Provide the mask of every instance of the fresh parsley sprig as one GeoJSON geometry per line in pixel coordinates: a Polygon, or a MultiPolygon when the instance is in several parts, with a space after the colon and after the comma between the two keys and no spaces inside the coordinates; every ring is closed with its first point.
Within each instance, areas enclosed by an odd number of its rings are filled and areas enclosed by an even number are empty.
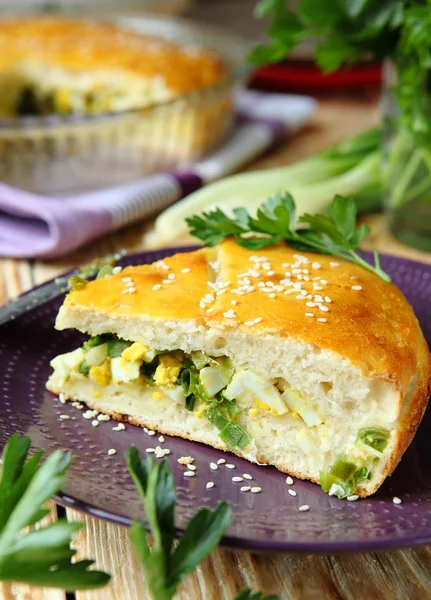
{"type": "Polygon", "coordinates": [[[230,505],[226,502],[220,503],[214,511],[202,508],[190,520],[178,545],[174,547],[175,530],[174,519],[174,511],[176,503],[176,495],[172,472],[165,459],[159,463],[147,456],[143,459],[136,447],[131,447],[126,456],[127,465],[142,499],[153,541],[151,549],[148,543],[146,525],[142,522],[134,521],[130,529],[130,535],[135,551],[143,566],[148,586],[153,598],[159,600],[171,600],[183,578],[193,571],[197,566],[218,544],[225,530],[230,526],[232,518],[230,505]]]}
{"type": "Polygon", "coordinates": [[[72,535],[84,526],[80,523],[68,523],[62,520],[22,535],[22,530],[34,525],[49,513],[44,504],[64,486],[65,474],[71,462],[70,454],[55,450],[41,465],[42,450],[27,460],[31,439],[13,435],[3,449],[0,476],[0,581],[18,581],[32,585],[63,588],[69,590],[97,588],[104,585],[111,579],[108,574],[94,570],[88,570],[93,560],[85,560],[73,563],[70,561],[76,552],[70,546],[72,535]]]}
{"type": "Polygon", "coordinates": [[[335,196],[332,202],[330,211],[331,217],[320,214],[304,214],[299,218],[299,222],[309,227],[305,229],[296,229],[296,207],[292,195],[286,192],[270,199],[259,207],[255,218],[251,217],[243,207],[234,209],[232,219],[219,209],[193,216],[186,219],[192,235],[200,239],[208,246],[213,246],[232,235],[239,245],[251,250],[256,250],[268,245],[272,245],[284,240],[290,247],[303,251],[310,251],[336,256],[359,265],[376,274],[389,283],[392,279],[381,268],[378,252],[374,250],[374,265],[366,261],[358,252],[361,243],[370,232],[370,228],[364,224],[356,228],[357,207],[352,199],[335,196]]]}

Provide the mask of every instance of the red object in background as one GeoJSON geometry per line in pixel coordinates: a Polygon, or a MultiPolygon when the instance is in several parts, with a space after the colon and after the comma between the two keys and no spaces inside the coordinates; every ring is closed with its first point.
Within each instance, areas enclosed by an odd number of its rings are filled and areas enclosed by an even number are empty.
{"type": "Polygon", "coordinates": [[[352,90],[365,87],[375,87],[380,86],[382,79],[382,67],[380,63],[367,63],[349,68],[340,69],[330,74],[323,74],[314,62],[303,60],[292,61],[288,60],[277,64],[265,66],[255,71],[250,79],[250,87],[266,90],[316,93],[352,90]]]}

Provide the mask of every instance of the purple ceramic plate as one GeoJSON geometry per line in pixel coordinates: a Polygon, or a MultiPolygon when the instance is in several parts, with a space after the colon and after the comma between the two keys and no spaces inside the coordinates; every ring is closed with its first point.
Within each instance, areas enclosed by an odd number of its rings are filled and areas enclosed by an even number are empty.
{"type": "MultiPolygon", "coordinates": [[[[221,500],[230,501],[235,520],[223,541],[227,545],[245,549],[290,552],[324,553],[389,549],[431,543],[431,414],[428,410],[417,435],[395,472],[373,497],[355,502],[342,501],[324,494],[318,486],[308,482],[295,481],[293,486],[286,486],[286,476],[271,467],[259,467],[243,460],[197,443],[166,437],[162,446],[172,449],[168,459],[173,469],[178,497],[177,518],[179,533],[188,519],[201,506],[213,507],[221,500]],[[262,492],[255,494],[240,492],[240,487],[247,482],[233,483],[231,478],[248,472],[253,478],[253,484],[262,488],[262,492]],[[177,458],[184,455],[194,456],[197,469],[196,477],[188,479],[183,476],[184,468],[177,463],[177,458]],[[221,465],[216,472],[209,469],[209,463],[223,457],[237,467],[232,471],[221,465]],[[306,503],[311,509],[307,512],[299,512],[298,507],[306,503]],[[402,499],[402,505],[394,505],[392,499],[396,495],[402,499]],[[207,491],[205,484],[212,480],[216,485],[207,491]],[[296,496],[289,495],[289,489],[296,492],[296,496]]],[[[52,327],[61,299],[49,302],[0,327],[0,446],[15,432],[30,436],[34,447],[51,451],[58,448],[71,450],[74,458],[64,493],[58,497],[60,503],[121,524],[129,524],[132,518],[142,516],[141,503],[124,465],[123,454],[133,443],[142,451],[158,444],[156,437],[150,437],[140,428],[128,425],[125,431],[113,431],[114,422],[103,422],[96,429],[71,405],[62,406],[56,398],[44,389],[50,370],[49,359],[77,346],[84,337],[73,331],[58,332],[52,327]],[[70,415],[70,420],[59,420],[60,413],[70,415]],[[114,456],[107,456],[110,448],[118,450],[114,456]]],[[[431,339],[431,266],[387,256],[382,258],[383,267],[403,291],[414,308],[429,343],[431,339]]],[[[151,262],[174,253],[174,249],[125,257],[124,262],[131,264],[151,262]]]]}

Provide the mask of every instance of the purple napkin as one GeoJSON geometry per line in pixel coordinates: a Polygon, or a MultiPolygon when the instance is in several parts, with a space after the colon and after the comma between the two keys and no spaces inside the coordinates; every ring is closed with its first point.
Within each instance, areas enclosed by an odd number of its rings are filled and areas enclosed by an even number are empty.
{"type": "Polygon", "coordinates": [[[186,170],[150,175],[141,180],[119,186],[67,197],[56,198],[37,195],[0,183],[0,255],[19,258],[30,257],[51,258],[69,253],[92,239],[159,212],[178,200],[209,182],[229,174],[270,147],[287,133],[303,125],[312,116],[317,103],[310,97],[282,94],[269,94],[242,89],[236,95],[237,123],[228,140],[209,157],[192,165],[186,170]]]}

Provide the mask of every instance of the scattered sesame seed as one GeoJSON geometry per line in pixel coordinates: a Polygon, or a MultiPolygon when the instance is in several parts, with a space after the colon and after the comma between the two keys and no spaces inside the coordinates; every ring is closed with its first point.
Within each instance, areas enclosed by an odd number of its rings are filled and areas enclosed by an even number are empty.
{"type": "Polygon", "coordinates": [[[154,290],[158,290],[161,289],[161,285],[159,284],[155,284],[157,285],[154,285],[152,289],[154,290]]]}
{"type": "Polygon", "coordinates": [[[237,301],[236,300],[232,300],[231,303],[231,304],[235,306],[236,304],[237,306],[237,301]]]}
{"type": "MultiPolygon", "coordinates": [[[[284,293],[284,294],[288,295],[296,292],[297,291],[293,289],[288,289],[290,290],[286,290],[284,293]]],[[[301,297],[302,299],[302,296],[301,297]]]]}
{"type": "Polygon", "coordinates": [[[311,303],[310,301],[306,303],[306,306],[312,308],[310,307],[315,307],[316,305],[316,303],[312,302],[311,303]]]}
{"type": "Polygon", "coordinates": [[[327,319],[322,317],[321,317],[317,319],[318,322],[325,323],[327,322],[327,319]]]}
{"type": "Polygon", "coordinates": [[[98,427],[100,424],[101,423],[97,420],[93,420],[92,422],[92,426],[94,427],[98,427]]]}
{"type": "Polygon", "coordinates": [[[171,450],[169,449],[165,449],[164,452],[165,455],[167,455],[171,454],[171,450]]]}
{"type": "Polygon", "coordinates": [[[119,424],[118,422],[117,428],[120,430],[125,430],[126,428],[124,424],[120,422],[119,424]]]}
{"type": "Polygon", "coordinates": [[[66,399],[64,393],[60,393],[58,397],[61,404],[66,404],[66,399]]]}
{"type": "Polygon", "coordinates": [[[321,268],[321,264],[317,262],[313,262],[311,266],[312,266],[313,269],[319,269],[321,268]]]}
{"type": "Polygon", "coordinates": [[[357,495],[352,495],[347,497],[347,501],[348,501],[352,502],[358,500],[359,496],[357,495]]]}
{"type": "Polygon", "coordinates": [[[180,464],[186,465],[189,465],[194,462],[194,458],[189,456],[183,456],[176,460],[180,464]]]}
{"type": "MultiPolygon", "coordinates": [[[[306,290],[301,290],[300,295],[307,297],[308,295],[306,290]]],[[[311,298],[311,295],[310,296],[311,298]]]]}
{"type": "Polygon", "coordinates": [[[240,489],[241,492],[247,492],[251,490],[251,486],[242,486],[240,489]]]}
{"type": "Polygon", "coordinates": [[[244,325],[249,327],[254,326],[255,322],[254,324],[254,321],[248,321],[244,322],[244,325]]]}
{"type": "Polygon", "coordinates": [[[70,418],[70,416],[68,415],[62,414],[58,417],[62,420],[69,420],[70,418]]]}
{"type": "Polygon", "coordinates": [[[288,492],[291,496],[295,497],[297,496],[297,492],[295,490],[291,489],[289,489],[288,492]]]}
{"type": "Polygon", "coordinates": [[[312,313],[305,313],[305,316],[308,317],[314,317],[314,314],[312,313]]]}
{"type": "Polygon", "coordinates": [[[244,479],[251,480],[253,479],[253,477],[247,473],[244,473],[243,476],[244,479]]]}
{"type": "Polygon", "coordinates": [[[300,300],[304,300],[307,298],[303,295],[300,295],[295,297],[297,298],[295,299],[300,300]]]}
{"type": "Polygon", "coordinates": [[[261,322],[262,321],[262,317],[258,317],[254,319],[255,324],[257,324],[261,322]]]}
{"type": "Polygon", "coordinates": [[[257,487],[251,487],[251,493],[259,493],[263,490],[261,489],[263,488],[255,486],[257,487]]]}
{"type": "Polygon", "coordinates": [[[324,284],[322,285],[327,285],[328,283],[329,282],[325,279],[320,279],[320,283],[324,284]]]}
{"type": "Polygon", "coordinates": [[[294,481],[292,478],[293,477],[288,476],[286,479],[286,484],[289,485],[293,485],[294,481]]]}
{"type": "Polygon", "coordinates": [[[338,267],[339,265],[339,263],[337,262],[330,262],[330,266],[333,267],[338,267]]]}
{"type": "Polygon", "coordinates": [[[321,286],[316,284],[313,284],[313,286],[314,290],[319,291],[325,289],[321,286]]]}
{"type": "Polygon", "coordinates": [[[80,410],[82,410],[84,408],[83,405],[76,401],[74,402],[72,402],[72,406],[80,410]]]}
{"type": "Polygon", "coordinates": [[[360,291],[362,290],[362,286],[358,285],[353,285],[351,289],[356,291],[360,291]]]}
{"type": "Polygon", "coordinates": [[[151,430],[149,430],[148,433],[149,436],[153,436],[156,435],[156,432],[151,430]]]}
{"type": "Polygon", "coordinates": [[[190,273],[191,271],[191,269],[189,268],[183,268],[182,270],[181,268],[181,273],[190,273]]]}
{"type": "Polygon", "coordinates": [[[133,287],[129,287],[128,289],[128,293],[135,293],[136,291],[137,290],[133,287]]]}
{"type": "Polygon", "coordinates": [[[126,283],[129,283],[133,281],[131,277],[124,277],[120,279],[122,280],[122,281],[126,283]]]}
{"type": "Polygon", "coordinates": [[[274,293],[270,293],[268,297],[271,298],[276,298],[276,294],[274,293]]]}
{"type": "Polygon", "coordinates": [[[122,270],[122,267],[121,266],[117,266],[113,268],[112,273],[115,275],[119,274],[122,270]]]}
{"type": "Polygon", "coordinates": [[[303,505],[298,508],[298,509],[300,512],[304,512],[309,510],[310,509],[309,505],[303,505]]]}
{"type": "Polygon", "coordinates": [[[206,483],[206,489],[210,489],[214,487],[215,486],[214,482],[210,481],[206,483]]]}
{"type": "Polygon", "coordinates": [[[232,482],[241,482],[243,481],[243,477],[237,476],[233,477],[232,478],[232,482]]]}
{"type": "Polygon", "coordinates": [[[217,460],[217,464],[219,465],[227,463],[225,462],[227,461],[223,458],[221,458],[217,460]]]}
{"type": "Polygon", "coordinates": [[[164,439],[163,435],[161,435],[158,437],[158,441],[161,443],[163,443],[165,441],[165,437],[164,439]]]}
{"type": "Polygon", "coordinates": [[[324,300],[326,301],[324,302],[330,303],[332,302],[331,298],[327,296],[325,296],[324,300]]]}
{"type": "Polygon", "coordinates": [[[233,464],[227,463],[226,466],[226,468],[231,469],[233,469],[237,467],[233,464]]]}
{"type": "Polygon", "coordinates": [[[188,467],[188,469],[192,471],[196,471],[197,469],[198,468],[194,465],[193,464],[189,464],[188,467]]]}
{"type": "Polygon", "coordinates": [[[329,310],[329,308],[327,306],[319,304],[318,306],[320,310],[324,312],[328,312],[329,310]]]}
{"type": "Polygon", "coordinates": [[[185,477],[193,477],[195,476],[195,472],[193,471],[185,471],[184,474],[185,477]]]}
{"type": "Polygon", "coordinates": [[[173,280],[177,277],[175,275],[174,273],[170,273],[168,276],[168,279],[173,280]]]}
{"type": "Polygon", "coordinates": [[[97,417],[98,421],[103,422],[107,422],[111,420],[111,417],[108,415],[103,414],[99,414],[97,417]]]}
{"type": "Polygon", "coordinates": [[[169,279],[166,279],[161,281],[163,282],[161,283],[166,284],[170,284],[173,282],[169,279]]]}
{"type": "Polygon", "coordinates": [[[394,496],[392,500],[394,504],[399,505],[403,502],[402,501],[399,497],[394,496]]]}
{"type": "Polygon", "coordinates": [[[117,450],[112,448],[110,449],[109,449],[107,454],[111,456],[111,455],[115,455],[117,451],[115,451],[117,450]]]}
{"type": "Polygon", "coordinates": [[[210,464],[210,469],[216,471],[214,470],[218,470],[218,465],[216,463],[212,462],[210,464]]]}
{"type": "Polygon", "coordinates": [[[265,283],[263,281],[259,281],[261,282],[258,282],[258,287],[265,287],[265,283]]]}
{"type": "Polygon", "coordinates": [[[203,300],[201,300],[199,304],[201,308],[205,308],[206,306],[206,302],[203,300]]]}
{"type": "Polygon", "coordinates": [[[155,449],[153,448],[148,448],[144,451],[147,453],[154,453],[155,451],[155,449]]]}
{"type": "Polygon", "coordinates": [[[125,289],[123,290],[122,290],[120,294],[122,295],[127,294],[129,293],[129,289],[125,289]]]}
{"type": "Polygon", "coordinates": [[[229,309],[229,310],[223,313],[223,315],[225,318],[232,319],[236,318],[236,315],[233,309],[229,309]]]}
{"type": "Polygon", "coordinates": [[[156,458],[163,458],[165,454],[164,450],[160,450],[155,453],[156,458]]]}

